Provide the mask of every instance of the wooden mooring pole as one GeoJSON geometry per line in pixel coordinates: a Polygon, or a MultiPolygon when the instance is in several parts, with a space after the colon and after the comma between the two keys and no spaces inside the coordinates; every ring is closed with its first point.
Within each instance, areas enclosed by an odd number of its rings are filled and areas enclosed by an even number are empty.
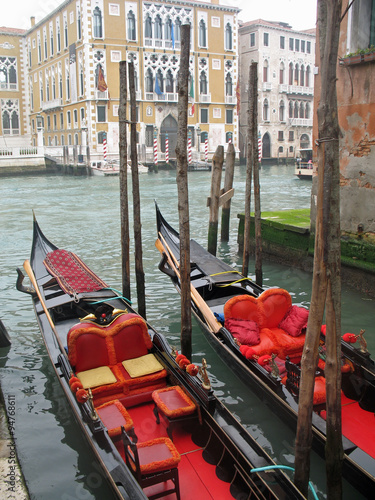
{"type": "Polygon", "coordinates": [[[135,252],[135,264],[137,295],[137,304],[139,314],[146,319],[145,281],[143,266],[142,236],[141,229],[141,213],[140,202],[139,179],[138,165],[137,144],[137,132],[136,127],[137,123],[136,112],[136,103],[135,80],[134,63],[130,62],[128,67],[129,71],[130,114],[131,122],[130,128],[131,130],[131,164],[132,182],[133,204],[133,220],[134,230],[135,252]]]}
{"type": "Polygon", "coordinates": [[[126,61],[121,61],[119,66],[120,80],[119,126],[119,136],[120,173],[119,177],[120,185],[120,209],[121,231],[121,243],[122,253],[121,257],[122,265],[122,293],[125,298],[131,299],[130,279],[130,256],[129,233],[128,191],[127,180],[127,122],[126,118],[127,98],[127,65],[126,61]]]}
{"type": "Polygon", "coordinates": [[[190,240],[189,217],[188,184],[187,132],[188,118],[188,94],[189,72],[190,44],[190,25],[181,25],[181,39],[180,66],[178,80],[178,128],[176,152],[177,164],[178,211],[179,215],[180,249],[180,275],[181,297],[181,352],[189,359],[191,359],[192,349],[192,338],[190,270],[190,240]]]}
{"type": "Polygon", "coordinates": [[[228,242],[229,240],[230,222],[230,218],[231,198],[234,194],[233,187],[234,170],[235,160],[235,149],[233,143],[229,143],[226,155],[225,171],[224,186],[224,193],[231,192],[231,196],[223,205],[222,211],[221,226],[221,240],[228,242]]]}
{"type": "Polygon", "coordinates": [[[218,224],[219,206],[219,201],[221,185],[222,168],[224,160],[224,146],[218,146],[213,157],[212,162],[211,194],[207,204],[210,209],[208,239],[208,250],[212,255],[216,255],[217,247],[218,224]]]}

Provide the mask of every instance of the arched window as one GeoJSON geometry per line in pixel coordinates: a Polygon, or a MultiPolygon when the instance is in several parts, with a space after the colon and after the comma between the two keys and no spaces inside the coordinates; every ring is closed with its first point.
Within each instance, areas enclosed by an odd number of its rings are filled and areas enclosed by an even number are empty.
{"type": "Polygon", "coordinates": [[[280,65],[279,82],[280,84],[284,84],[284,79],[285,67],[283,62],[282,61],[280,65]]]}
{"type": "Polygon", "coordinates": [[[283,100],[280,101],[279,110],[279,118],[280,122],[284,122],[285,120],[285,105],[283,100]]]}
{"type": "Polygon", "coordinates": [[[225,28],[225,49],[228,50],[232,50],[233,46],[232,41],[232,27],[230,23],[228,22],[225,28]]]}
{"type": "Polygon", "coordinates": [[[166,92],[169,93],[173,93],[174,89],[174,80],[172,72],[169,70],[167,71],[166,80],[166,92]]]}
{"type": "Polygon", "coordinates": [[[289,103],[289,117],[290,119],[293,118],[293,103],[291,100],[289,103]]]}
{"type": "Polygon", "coordinates": [[[293,63],[290,63],[289,66],[289,85],[293,85],[293,63]]]}
{"type": "Polygon", "coordinates": [[[305,108],[305,118],[308,119],[310,118],[310,105],[307,101],[305,108]]]}
{"type": "Polygon", "coordinates": [[[310,87],[310,77],[311,71],[310,66],[307,66],[306,71],[306,81],[305,83],[306,87],[310,87]]]}
{"type": "Polygon", "coordinates": [[[299,107],[297,102],[295,102],[294,109],[294,118],[298,118],[299,114],[298,116],[299,107]]]}
{"type": "Polygon", "coordinates": [[[133,41],[137,40],[136,39],[136,29],[135,16],[133,12],[131,11],[130,10],[127,16],[127,39],[133,41]]]}
{"type": "Polygon", "coordinates": [[[299,81],[300,86],[305,86],[305,70],[304,65],[301,65],[300,74],[300,83],[299,81]]]}
{"type": "Polygon", "coordinates": [[[297,63],[295,66],[294,81],[294,83],[292,83],[296,86],[300,85],[299,84],[299,66],[297,63]]]}
{"type": "Polygon", "coordinates": [[[233,94],[233,85],[232,78],[230,73],[227,73],[226,78],[226,95],[228,96],[232,96],[233,94]]]}
{"type": "Polygon", "coordinates": [[[8,111],[4,111],[2,115],[2,121],[3,133],[6,134],[10,134],[10,118],[9,113],[8,111]]]}
{"type": "Polygon", "coordinates": [[[200,74],[200,83],[199,81],[200,89],[200,94],[202,94],[206,95],[208,92],[207,93],[208,88],[207,83],[207,76],[205,71],[202,71],[200,74]]]}
{"type": "Polygon", "coordinates": [[[269,121],[269,106],[268,99],[265,99],[263,105],[263,120],[265,121],[269,121]]]}
{"type": "Polygon", "coordinates": [[[231,143],[233,140],[233,133],[231,132],[226,132],[226,143],[231,143]]]}
{"type": "Polygon", "coordinates": [[[149,68],[147,71],[145,79],[145,88],[146,92],[153,92],[153,77],[151,69],[149,68]]]}
{"type": "Polygon", "coordinates": [[[103,36],[102,21],[102,15],[101,11],[99,7],[95,7],[93,15],[94,19],[93,20],[93,33],[95,38],[102,38],[103,36]]]}
{"type": "Polygon", "coordinates": [[[300,118],[304,118],[305,114],[304,113],[304,103],[302,102],[300,103],[299,112],[299,116],[300,118]]]}
{"type": "Polygon", "coordinates": [[[181,21],[178,17],[177,19],[176,17],[174,27],[174,32],[175,42],[181,40],[181,21]]]}
{"type": "Polygon", "coordinates": [[[160,16],[158,14],[155,19],[154,26],[154,31],[155,39],[162,40],[162,21],[160,16]]]}
{"type": "Polygon", "coordinates": [[[164,26],[164,39],[169,41],[172,40],[172,22],[171,18],[168,18],[164,26]]]}
{"type": "Polygon", "coordinates": [[[159,69],[156,74],[156,77],[158,81],[159,88],[162,93],[164,92],[164,82],[163,75],[160,69],[159,69]]]}
{"type": "Polygon", "coordinates": [[[145,38],[152,38],[152,21],[150,15],[147,15],[145,21],[145,38]]]}
{"type": "Polygon", "coordinates": [[[206,25],[204,20],[202,18],[201,21],[199,23],[199,46],[202,47],[207,47],[206,30],[206,25]]]}

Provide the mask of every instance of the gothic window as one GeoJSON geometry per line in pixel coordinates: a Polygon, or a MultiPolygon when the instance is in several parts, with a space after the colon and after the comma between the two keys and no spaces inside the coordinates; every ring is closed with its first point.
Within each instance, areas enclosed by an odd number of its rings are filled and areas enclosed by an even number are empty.
{"type": "Polygon", "coordinates": [[[293,85],[293,63],[290,63],[289,66],[289,85],[293,85]]]}
{"type": "Polygon", "coordinates": [[[226,50],[231,50],[233,49],[232,38],[232,27],[230,23],[228,22],[225,28],[225,46],[226,50]]]}
{"type": "Polygon", "coordinates": [[[11,57],[1,56],[0,59],[0,90],[6,90],[17,89],[17,61],[15,57],[11,57]]]}
{"type": "Polygon", "coordinates": [[[60,24],[57,19],[56,24],[57,22],[56,27],[57,45],[57,51],[60,52],[61,50],[61,37],[60,28],[60,24]]]}
{"type": "Polygon", "coordinates": [[[174,33],[175,41],[180,41],[181,39],[181,20],[178,18],[176,18],[174,26],[174,33]]]}
{"type": "Polygon", "coordinates": [[[82,36],[82,30],[81,17],[81,13],[79,7],[77,9],[77,36],[78,40],[80,40],[82,36]]]}
{"type": "Polygon", "coordinates": [[[306,71],[306,81],[305,83],[306,87],[310,87],[310,75],[311,73],[310,66],[307,66],[306,71]]]}
{"type": "Polygon", "coordinates": [[[284,84],[284,79],[285,67],[283,62],[281,62],[280,67],[280,71],[279,82],[280,84],[284,84]]]}
{"type": "Polygon", "coordinates": [[[302,101],[300,104],[299,112],[299,116],[300,118],[304,118],[304,104],[302,101]]]}
{"type": "Polygon", "coordinates": [[[172,73],[169,69],[166,76],[166,92],[169,93],[173,93],[174,89],[174,81],[172,73]]]}
{"type": "Polygon", "coordinates": [[[308,119],[310,118],[310,105],[307,101],[305,108],[305,118],[308,119]]]}
{"type": "Polygon", "coordinates": [[[264,121],[268,121],[269,119],[269,106],[268,99],[265,99],[263,105],[263,119],[264,121]]]}
{"type": "Polygon", "coordinates": [[[103,36],[102,15],[102,13],[99,7],[95,7],[93,15],[93,33],[95,38],[102,38],[103,36]]]}
{"type": "Polygon", "coordinates": [[[285,120],[285,105],[283,100],[280,101],[279,110],[279,118],[280,122],[284,122],[285,120]]]}
{"type": "Polygon", "coordinates": [[[2,123],[3,135],[20,135],[19,124],[19,104],[18,99],[13,99],[5,100],[1,99],[2,123]]]}
{"type": "Polygon", "coordinates": [[[172,22],[171,18],[168,18],[164,26],[165,37],[165,40],[172,40],[172,22]]]}
{"type": "Polygon", "coordinates": [[[293,118],[293,103],[291,100],[289,103],[289,117],[290,119],[293,118]]]}
{"type": "Polygon", "coordinates": [[[298,118],[299,114],[298,115],[299,107],[297,102],[295,102],[294,109],[294,118],[298,118]]]}
{"type": "Polygon", "coordinates": [[[228,96],[232,96],[233,94],[233,86],[232,77],[230,73],[227,73],[226,78],[226,95],[228,96]]]}
{"type": "Polygon", "coordinates": [[[48,52],[47,39],[47,35],[46,31],[43,32],[44,48],[44,58],[47,59],[48,57],[48,52]]]}
{"type": "Polygon", "coordinates": [[[52,25],[50,27],[50,47],[51,55],[55,54],[54,53],[54,39],[52,25]]]}
{"type": "Polygon", "coordinates": [[[160,16],[158,14],[155,19],[154,25],[154,29],[155,39],[162,40],[162,21],[160,16]]]}
{"type": "Polygon", "coordinates": [[[304,86],[305,84],[305,69],[304,65],[301,65],[300,74],[300,86],[304,86]]]}
{"type": "Polygon", "coordinates": [[[199,81],[200,89],[200,94],[206,95],[208,93],[207,90],[207,76],[205,71],[202,71],[200,74],[200,83],[199,81]]]}
{"type": "Polygon", "coordinates": [[[159,69],[156,74],[156,77],[158,82],[159,88],[162,93],[164,92],[164,81],[162,73],[160,69],[159,69]]]}
{"type": "Polygon", "coordinates": [[[152,38],[152,21],[150,15],[147,15],[145,21],[145,38],[152,38]]]}
{"type": "Polygon", "coordinates": [[[153,77],[152,72],[150,68],[149,67],[146,74],[145,83],[145,88],[146,92],[153,92],[153,77]]]}
{"type": "Polygon", "coordinates": [[[127,34],[128,40],[135,41],[136,39],[136,27],[135,16],[133,12],[131,11],[129,11],[127,18],[127,34]]]}
{"type": "Polygon", "coordinates": [[[299,85],[298,81],[299,83],[299,65],[297,64],[296,63],[295,68],[294,81],[294,85],[298,86],[299,85]]]}
{"type": "Polygon", "coordinates": [[[43,81],[42,72],[40,72],[39,75],[39,81],[40,99],[40,103],[43,103],[44,99],[44,94],[43,81]]]}
{"type": "Polygon", "coordinates": [[[199,23],[199,46],[202,47],[207,47],[206,30],[206,25],[204,20],[202,18],[201,21],[199,23]]]}

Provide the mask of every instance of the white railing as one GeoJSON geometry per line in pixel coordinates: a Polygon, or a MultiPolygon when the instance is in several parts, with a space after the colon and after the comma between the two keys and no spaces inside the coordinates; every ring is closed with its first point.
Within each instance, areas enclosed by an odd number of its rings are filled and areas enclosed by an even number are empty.
{"type": "Polygon", "coordinates": [[[313,125],[313,119],[294,118],[289,118],[289,125],[292,126],[297,126],[312,127],[313,125]]]}
{"type": "Polygon", "coordinates": [[[0,90],[18,90],[18,85],[17,83],[1,82],[0,83],[0,90]]]}
{"type": "Polygon", "coordinates": [[[201,103],[211,103],[211,93],[207,93],[209,94],[200,94],[199,97],[201,103]]]}
{"type": "Polygon", "coordinates": [[[263,82],[263,91],[271,91],[272,89],[272,83],[270,82],[263,82]]]}
{"type": "Polygon", "coordinates": [[[288,85],[287,92],[287,93],[292,94],[309,95],[313,95],[314,91],[314,89],[313,87],[309,87],[292,85],[288,85]]]}
{"type": "Polygon", "coordinates": [[[29,156],[43,156],[45,147],[22,146],[24,147],[18,147],[8,148],[0,147],[0,159],[6,157],[11,157],[13,158],[29,156]]]}
{"type": "Polygon", "coordinates": [[[57,98],[57,99],[50,100],[42,103],[41,108],[42,106],[42,111],[46,111],[57,108],[62,107],[63,103],[63,101],[61,98],[57,98]]]}
{"type": "Polygon", "coordinates": [[[236,96],[234,96],[226,95],[225,98],[225,103],[228,104],[235,104],[236,102],[236,96]]]}
{"type": "Polygon", "coordinates": [[[98,100],[108,100],[108,90],[104,91],[95,90],[95,99],[98,100]]]}

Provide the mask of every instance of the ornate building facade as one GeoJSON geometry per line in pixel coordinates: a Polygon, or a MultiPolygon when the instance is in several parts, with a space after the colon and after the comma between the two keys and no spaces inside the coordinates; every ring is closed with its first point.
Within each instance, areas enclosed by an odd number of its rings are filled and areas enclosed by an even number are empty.
{"type": "Polygon", "coordinates": [[[243,157],[246,153],[249,68],[252,62],[258,62],[258,123],[263,159],[279,159],[285,161],[296,156],[300,148],[312,148],[313,104],[314,92],[315,34],[315,29],[304,31],[292,30],[287,23],[270,22],[259,19],[259,20],[243,23],[239,29],[240,79],[240,149],[243,157]]]}
{"type": "Polygon", "coordinates": [[[177,79],[179,67],[181,26],[188,23],[191,27],[189,133],[195,152],[200,151],[201,144],[208,140],[208,149],[213,153],[218,145],[231,141],[238,145],[238,123],[236,111],[236,85],[238,74],[237,24],[239,8],[220,6],[217,0],[211,2],[187,1],[67,0],[36,25],[32,18],[32,28],[22,35],[25,91],[24,100],[32,144],[36,146],[42,135],[44,146],[57,147],[68,145],[89,145],[92,154],[102,155],[104,141],[110,154],[118,154],[119,132],[118,119],[119,97],[119,62],[125,60],[134,62],[136,77],[136,92],[138,123],[138,143],[151,153],[156,134],[161,160],[165,147],[165,138],[168,133],[170,157],[173,157],[177,131],[177,104],[178,100],[177,79]]]}

